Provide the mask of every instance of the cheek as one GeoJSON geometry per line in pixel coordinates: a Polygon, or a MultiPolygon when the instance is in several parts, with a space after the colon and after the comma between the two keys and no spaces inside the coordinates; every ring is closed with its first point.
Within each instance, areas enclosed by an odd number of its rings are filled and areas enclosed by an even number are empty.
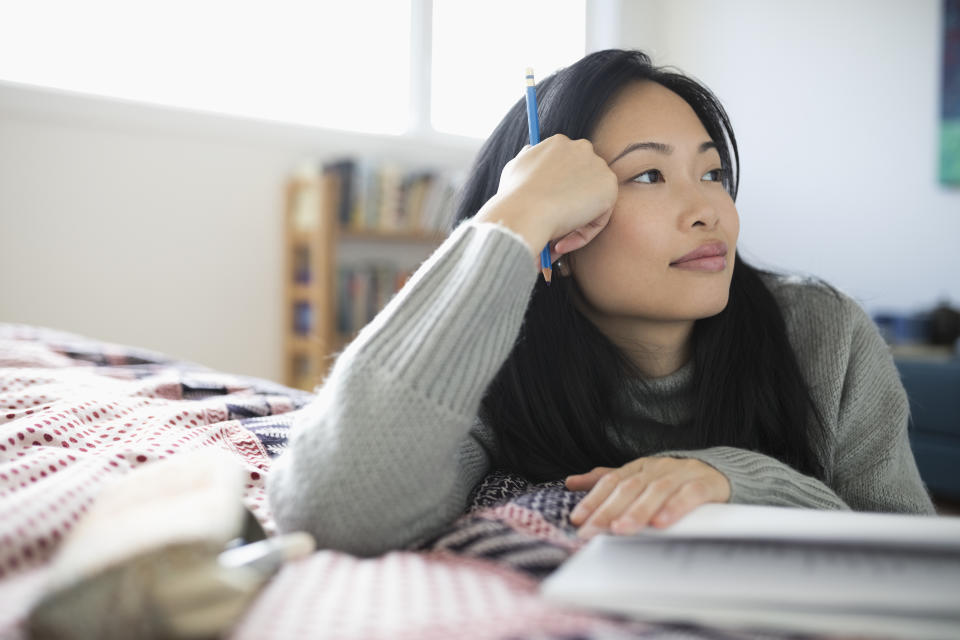
{"type": "Polygon", "coordinates": [[[728,242],[735,244],[738,239],[740,225],[739,214],[733,201],[727,195],[721,204],[718,205],[721,212],[721,225],[726,232],[729,238],[728,242]]]}
{"type": "Polygon", "coordinates": [[[591,304],[600,308],[618,308],[626,301],[636,300],[637,292],[650,292],[663,278],[669,263],[668,249],[659,245],[656,239],[663,236],[663,232],[656,230],[653,217],[631,216],[616,216],[616,212],[606,228],[585,247],[574,253],[572,262],[579,287],[591,304]]]}
{"type": "Polygon", "coordinates": [[[600,234],[589,244],[577,252],[577,264],[599,275],[615,275],[610,269],[614,267],[625,267],[629,263],[634,270],[649,268],[661,261],[669,252],[667,248],[662,246],[662,239],[669,235],[668,230],[663,228],[665,221],[662,215],[657,216],[657,207],[648,202],[638,201],[622,194],[616,204],[608,224],[600,234]]]}
{"type": "Polygon", "coordinates": [[[657,254],[655,238],[658,236],[650,223],[639,216],[618,216],[614,215],[605,229],[585,247],[576,252],[575,258],[578,272],[586,278],[597,278],[607,281],[630,272],[635,277],[652,267],[656,262],[657,254]]]}

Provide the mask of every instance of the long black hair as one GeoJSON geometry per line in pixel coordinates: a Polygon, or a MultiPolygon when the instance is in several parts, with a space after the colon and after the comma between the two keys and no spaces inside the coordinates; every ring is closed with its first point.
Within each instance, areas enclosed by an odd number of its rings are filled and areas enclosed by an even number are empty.
{"type": "MultiPolygon", "coordinates": [[[[538,278],[517,342],[483,397],[479,417],[495,431],[497,444],[495,464],[537,481],[557,479],[598,466],[618,467],[641,455],[612,440],[608,428],[618,431],[617,399],[635,391],[639,373],[630,358],[577,309],[573,302],[577,293],[574,277],[560,277],[549,287],[538,278]]],[[[826,431],[790,344],[783,315],[771,291],[760,277],[764,272],[745,263],[737,251],[727,307],[719,314],[695,321],[692,337],[693,401],[691,424],[685,425],[689,448],[732,446],[765,453],[804,473],[824,480],[822,450],[826,431]]],[[[735,201],[739,182],[739,157],[735,137],[726,112],[711,91],[690,77],[664,67],[654,67],[646,53],[634,50],[607,50],[593,53],[537,83],[541,138],[561,133],[572,139],[588,138],[621,88],[637,80],[654,81],[676,93],[692,107],[718,149],[725,172],[723,186],[735,201]]],[[[497,192],[501,170],[527,143],[525,102],[521,99],[512,107],[481,148],[457,203],[457,222],[470,218],[497,192]]]]}

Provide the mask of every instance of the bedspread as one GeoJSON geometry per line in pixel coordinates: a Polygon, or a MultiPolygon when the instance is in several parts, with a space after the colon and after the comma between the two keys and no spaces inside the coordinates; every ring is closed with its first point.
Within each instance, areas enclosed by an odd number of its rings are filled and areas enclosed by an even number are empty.
{"type": "MultiPolygon", "coordinates": [[[[0,323],[0,637],[23,637],[22,625],[27,611],[43,587],[45,572],[57,548],[88,509],[106,482],[139,466],[198,448],[215,447],[230,453],[245,467],[247,478],[244,503],[270,536],[275,530],[264,486],[271,459],[283,450],[292,418],[314,395],[260,379],[224,373],[157,353],[36,327],[0,323]]],[[[333,550],[319,550],[306,559],[287,564],[268,584],[234,627],[232,639],[313,638],[768,638],[775,636],[720,631],[681,625],[656,625],[551,606],[537,595],[538,582],[582,545],[569,521],[569,510],[584,495],[568,491],[559,483],[534,484],[497,469],[474,490],[469,508],[456,522],[430,540],[374,558],[359,558],[333,550]]]]}

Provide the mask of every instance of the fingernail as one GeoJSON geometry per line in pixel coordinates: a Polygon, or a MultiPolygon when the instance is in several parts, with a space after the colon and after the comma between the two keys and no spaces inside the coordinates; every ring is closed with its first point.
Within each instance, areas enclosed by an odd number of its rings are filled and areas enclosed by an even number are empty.
{"type": "Polygon", "coordinates": [[[571,519],[579,519],[585,517],[588,513],[588,509],[582,505],[578,505],[571,514],[571,519]]]}

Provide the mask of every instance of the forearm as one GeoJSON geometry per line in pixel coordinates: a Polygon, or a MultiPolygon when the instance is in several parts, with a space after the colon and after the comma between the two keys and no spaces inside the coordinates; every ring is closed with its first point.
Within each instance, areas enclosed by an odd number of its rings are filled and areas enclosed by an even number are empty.
{"type": "Polygon", "coordinates": [[[544,223],[544,216],[528,215],[529,211],[522,210],[525,206],[516,201],[496,194],[480,209],[474,219],[478,222],[487,222],[497,224],[507,228],[524,241],[531,254],[535,257],[539,256],[542,249],[551,240],[551,233],[544,223]]]}
{"type": "Polygon", "coordinates": [[[367,555],[402,546],[449,521],[463,507],[470,488],[468,479],[482,474],[484,460],[458,460],[458,451],[468,434],[484,391],[509,353],[518,334],[535,277],[526,248],[512,234],[489,224],[466,224],[457,229],[338,358],[317,397],[295,421],[288,450],[276,462],[267,481],[271,505],[281,530],[303,529],[315,534],[319,545],[367,555]]]}
{"type": "Polygon", "coordinates": [[[656,457],[694,458],[710,465],[725,475],[730,483],[731,493],[729,503],[801,507],[823,509],[850,510],[850,506],[832,489],[817,479],[800,473],[775,458],[752,451],[731,447],[718,446],[699,450],[657,452],[656,457]]]}

